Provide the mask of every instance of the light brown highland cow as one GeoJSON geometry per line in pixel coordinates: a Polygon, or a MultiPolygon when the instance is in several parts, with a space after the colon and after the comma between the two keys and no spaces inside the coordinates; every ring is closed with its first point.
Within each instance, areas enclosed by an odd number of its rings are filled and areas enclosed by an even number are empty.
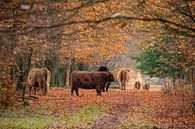
{"type": "Polygon", "coordinates": [[[34,68],[30,70],[28,77],[29,94],[30,96],[32,88],[34,89],[34,94],[36,94],[37,90],[37,88],[40,88],[42,91],[42,95],[47,95],[48,93],[49,85],[51,76],[51,72],[46,68],[34,68]]]}
{"type": "Polygon", "coordinates": [[[131,71],[128,69],[122,68],[124,69],[121,69],[117,72],[115,77],[116,79],[119,83],[121,87],[121,90],[126,90],[126,85],[130,78],[129,72],[131,71]]]}

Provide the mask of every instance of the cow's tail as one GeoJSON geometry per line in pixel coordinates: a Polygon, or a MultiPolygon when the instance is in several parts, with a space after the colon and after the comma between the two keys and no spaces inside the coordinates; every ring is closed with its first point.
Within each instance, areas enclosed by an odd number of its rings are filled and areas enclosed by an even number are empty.
{"type": "Polygon", "coordinates": [[[128,72],[124,70],[122,70],[121,73],[121,84],[124,85],[128,82],[129,78],[128,72]]]}
{"type": "Polygon", "coordinates": [[[121,78],[120,76],[121,80],[121,83],[124,87],[126,76],[126,74],[124,70],[122,70],[121,73],[121,78]]]}

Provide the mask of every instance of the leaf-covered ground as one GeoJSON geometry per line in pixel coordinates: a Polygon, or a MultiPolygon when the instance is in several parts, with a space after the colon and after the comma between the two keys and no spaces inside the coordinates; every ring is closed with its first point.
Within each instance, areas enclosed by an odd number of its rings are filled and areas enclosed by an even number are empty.
{"type": "Polygon", "coordinates": [[[182,92],[176,92],[171,95],[166,95],[161,92],[157,90],[145,91],[128,90],[124,91],[117,89],[111,89],[107,92],[104,92],[101,97],[97,96],[95,90],[79,90],[80,95],[79,97],[70,95],[70,89],[55,88],[51,88],[48,96],[44,96],[38,95],[39,99],[30,101],[30,106],[26,106],[25,108],[19,107],[11,111],[7,111],[1,112],[0,123],[0,128],[55,128],[60,129],[67,128],[100,129],[119,129],[123,128],[126,129],[131,128],[129,129],[162,128],[187,128],[191,129],[195,128],[195,113],[193,105],[195,102],[195,97],[189,94],[182,92]]]}

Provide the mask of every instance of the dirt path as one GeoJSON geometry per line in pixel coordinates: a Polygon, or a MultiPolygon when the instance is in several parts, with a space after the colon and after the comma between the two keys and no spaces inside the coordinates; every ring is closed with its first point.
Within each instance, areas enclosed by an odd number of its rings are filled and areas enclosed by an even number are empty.
{"type": "Polygon", "coordinates": [[[129,101],[126,100],[130,98],[122,97],[122,101],[121,102],[116,104],[116,105],[111,108],[113,109],[103,114],[100,118],[96,119],[90,127],[90,128],[95,129],[112,129],[116,128],[124,122],[126,117],[129,112],[131,108],[129,101]]]}

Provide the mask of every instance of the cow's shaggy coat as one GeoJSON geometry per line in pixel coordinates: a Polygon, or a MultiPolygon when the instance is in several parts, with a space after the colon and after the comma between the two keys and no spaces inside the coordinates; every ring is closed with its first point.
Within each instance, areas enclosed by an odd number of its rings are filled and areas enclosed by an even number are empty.
{"type": "Polygon", "coordinates": [[[101,95],[101,90],[105,88],[105,84],[108,82],[114,81],[114,78],[112,73],[110,72],[101,72],[99,71],[95,72],[79,71],[74,71],[73,73],[72,71],[71,78],[71,83],[70,81],[71,89],[71,94],[73,95],[75,90],[77,97],[79,94],[78,92],[79,88],[88,89],[96,89],[97,95],[101,95]]]}
{"type": "Polygon", "coordinates": [[[130,78],[129,71],[128,69],[121,69],[116,73],[116,77],[115,77],[117,81],[118,81],[120,85],[122,90],[126,90],[126,85],[130,78]]]}

